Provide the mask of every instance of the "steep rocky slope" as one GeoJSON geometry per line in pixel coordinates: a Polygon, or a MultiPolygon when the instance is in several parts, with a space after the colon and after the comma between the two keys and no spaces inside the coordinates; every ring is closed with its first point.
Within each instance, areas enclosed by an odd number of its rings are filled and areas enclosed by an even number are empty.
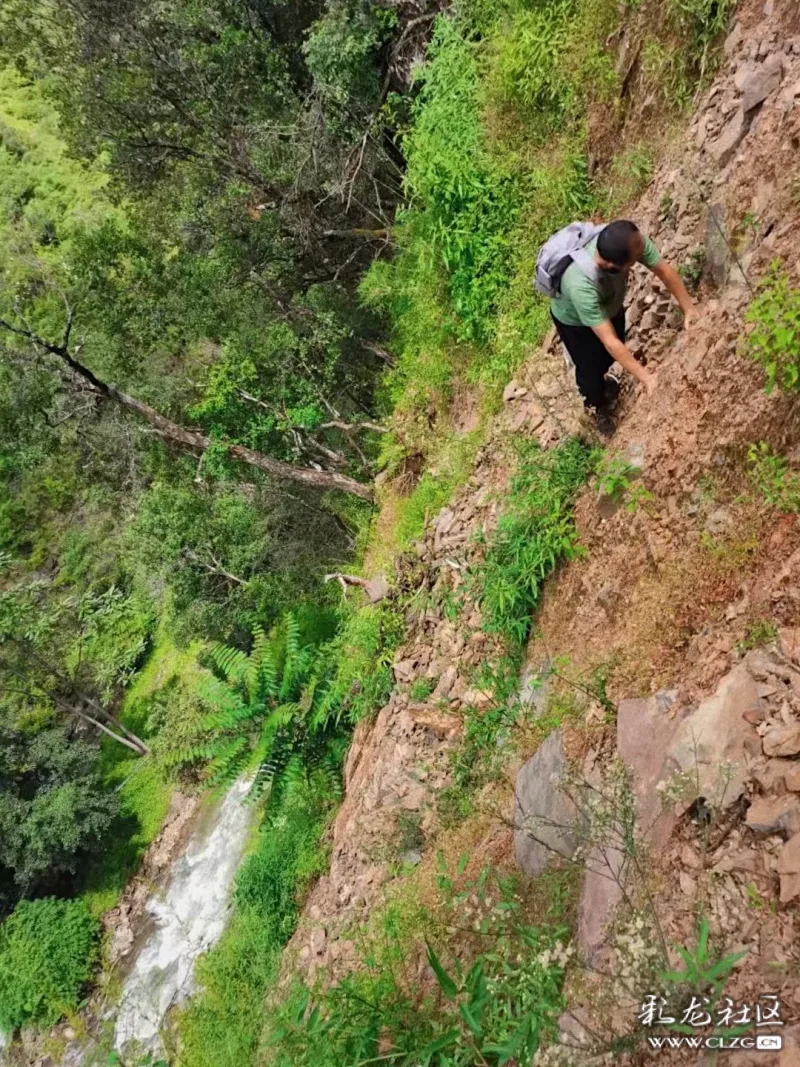
{"type": "MultiPolygon", "coordinates": [[[[691,272],[705,259],[697,325],[686,333],[666,296],[646,273],[637,274],[630,296],[631,343],[658,369],[659,389],[649,398],[625,382],[620,427],[608,448],[637,468],[648,496],[633,512],[589,487],[578,504],[577,521],[585,554],[562,569],[546,590],[520,691],[532,721],[543,709],[553,665],[567,663],[570,678],[583,678],[600,664],[614,663],[607,692],[617,711],[611,718],[592,702],[524,766],[514,802],[511,786],[537,743],[523,729],[508,747],[506,782],[488,790],[471,836],[472,863],[541,870],[543,851],[526,847],[546,823],[562,823],[566,790],[553,772],[561,764],[601,791],[620,755],[632,770],[644,859],[629,877],[614,847],[575,832],[556,851],[579,853],[587,871],[577,924],[583,952],[596,974],[577,970],[571,985],[573,1005],[563,1030],[587,1044],[634,1028],[632,992],[615,984],[627,967],[613,907],[636,897],[645,882],[666,938],[691,944],[699,912],[708,915],[720,944],[749,951],[732,978],[732,995],[752,1000],[765,991],[781,995],[786,1021],[800,1019],[796,914],[800,840],[800,662],[795,631],[800,597],[800,528],[796,518],[765,509],[746,481],[747,446],[759,440],[790,456],[800,443],[796,405],[779,392],[764,393],[763,372],[743,355],[744,313],[757,280],[776,257],[800,281],[800,11],[794,3],[743,4],[724,48],[724,62],[676,150],[667,152],[641,201],[629,211],[669,259],[691,272]],[[657,785],[682,769],[694,783],[663,815],[657,785]],[[746,651],[761,621],[768,620],[766,649],[746,651]],[[720,766],[732,765],[721,797],[713,798],[720,766]],[[703,804],[716,812],[711,833],[703,819],[703,804]]],[[[507,385],[504,410],[467,486],[429,525],[414,553],[397,562],[398,586],[416,593],[407,640],[394,661],[396,689],[374,723],[359,725],[346,765],[346,798],[332,830],[332,867],[314,888],[287,956],[286,969],[333,979],[356,963],[354,932],[382,901],[398,869],[391,847],[403,816],[414,815],[426,847],[407,850],[406,865],[431,866],[436,846],[448,847],[450,833],[440,828],[436,797],[449,781],[449,753],[459,738],[464,707],[484,708],[490,699],[470,682],[476,668],[495,651],[469,595],[458,619],[447,616],[448,596],[464,590],[464,576],[499,511],[510,468],[509,439],[529,435],[547,447],[580,429],[582,417],[568,369],[552,336],[507,385]],[[424,699],[414,699],[420,678],[436,684],[424,699]]],[[[580,807],[580,789],[567,802],[580,807]]]]}

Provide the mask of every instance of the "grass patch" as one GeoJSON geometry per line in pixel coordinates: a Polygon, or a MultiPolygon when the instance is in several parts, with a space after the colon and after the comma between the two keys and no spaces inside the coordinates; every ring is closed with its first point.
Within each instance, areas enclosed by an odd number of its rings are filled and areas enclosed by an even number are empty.
{"type": "Polygon", "coordinates": [[[750,445],[748,452],[748,476],[756,495],[767,505],[785,513],[800,513],[800,473],[791,469],[785,457],[775,452],[763,441],[750,445]]]}
{"type": "Polygon", "coordinates": [[[518,468],[511,481],[503,513],[487,545],[483,561],[472,569],[470,577],[483,617],[485,630],[502,636],[511,647],[519,647],[527,638],[544,583],[559,561],[573,557],[578,549],[573,510],[576,495],[591,474],[597,462],[597,452],[575,438],[545,454],[534,442],[524,442],[518,446],[518,468]]]}
{"type": "Polygon", "coordinates": [[[778,627],[772,620],[764,619],[756,619],[750,625],[745,635],[736,645],[736,649],[741,653],[769,644],[778,637],[778,627]]]}

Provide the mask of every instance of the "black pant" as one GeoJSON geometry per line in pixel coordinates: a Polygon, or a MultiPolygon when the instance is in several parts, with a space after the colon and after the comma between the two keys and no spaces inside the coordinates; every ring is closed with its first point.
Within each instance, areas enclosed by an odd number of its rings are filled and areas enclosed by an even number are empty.
{"type": "MultiPolygon", "coordinates": [[[[591,327],[567,325],[552,316],[557,331],[575,366],[577,387],[582,395],[586,406],[602,411],[606,405],[606,399],[604,378],[614,361],[591,327]]],[[[624,342],[625,338],[625,311],[623,307],[611,320],[613,326],[619,339],[624,342]]]]}

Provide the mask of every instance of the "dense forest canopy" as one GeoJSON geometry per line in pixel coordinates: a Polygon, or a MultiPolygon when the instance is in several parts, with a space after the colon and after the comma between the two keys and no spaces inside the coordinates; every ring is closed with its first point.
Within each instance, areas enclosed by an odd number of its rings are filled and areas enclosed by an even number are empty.
{"type": "Polygon", "coordinates": [[[396,11],[367,3],[293,4],[5,3],[0,17],[4,67],[0,73],[0,554],[0,680],[2,684],[2,902],[7,909],[19,896],[67,888],[87,849],[112,827],[115,797],[104,792],[90,755],[102,736],[136,754],[149,753],[147,722],[123,726],[119,702],[167,616],[172,637],[247,641],[255,625],[270,626],[305,596],[335,601],[322,575],[349,558],[368,512],[348,495],[368,497],[387,407],[379,397],[381,378],[392,365],[382,320],[359,301],[355,285],[370,261],[390,250],[389,232],[402,191],[403,159],[382,109],[389,93],[407,87],[408,59],[432,21],[424,10],[402,19],[396,11]],[[60,743],[72,754],[53,764],[60,743]]]}

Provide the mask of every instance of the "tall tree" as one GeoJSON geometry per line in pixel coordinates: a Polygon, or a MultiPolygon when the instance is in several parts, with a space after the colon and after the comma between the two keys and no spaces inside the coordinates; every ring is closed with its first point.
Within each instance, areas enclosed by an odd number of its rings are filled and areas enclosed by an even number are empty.
{"type": "MultiPolygon", "coordinates": [[[[60,343],[49,342],[24,326],[14,324],[4,319],[0,319],[0,328],[26,340],[32,345],[34,355],[39,351],[56,357],[73,376],[89,387],[90,392],[102,399],[113,402],[145,419],[158,434],[173,444],[190,449],[201,455],[213,444],[208,435],[185,427],[160,414],[149,405],[101,380],[70,351],[69,344],[72,326],[72,310],[68,309],[66,326],[60,343]]],[[[335,489],[354,494],[369,501],[372,497],[371,487],[336,472],[293,466],[242,445],[230,444],[227,449],[232,458],[258,468],[277,478],[294,481],[324,489],[335,489]]]]}

